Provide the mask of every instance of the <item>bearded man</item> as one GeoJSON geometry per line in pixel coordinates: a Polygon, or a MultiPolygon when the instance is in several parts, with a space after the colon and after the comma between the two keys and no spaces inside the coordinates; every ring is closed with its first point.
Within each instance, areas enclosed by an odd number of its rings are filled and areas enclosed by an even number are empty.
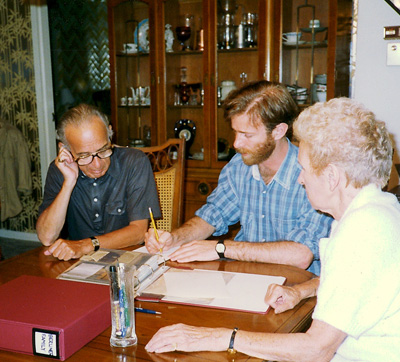
{"type": "Polygon", "coordinates": [[[179,228],[171,232],[159,231],[159,241],[156,240],[153,228],[145,234],[146,248],[154,254],[161,249],[166,250],[173,247],[182,246],[169,257],[174,261],[181,262],[213,260],[222,258],[293,265],[310,271],[319,276],[320,269],[318,244],[320,238],[328,237],[332,218],[314,210],[308,200],[304,187],[297,182],[301,169],[297,161],[298,149],[286,136],[291,130],[292,123],[299,113],[297,105],[284,85],[263,80],[249,83],[230,93],[224,103],[225,119],[230,122],[235,135],[234,146],[237,153],[221,172],[217,187],[207,199],[207,203],[196,211],[196,216],[189,220],[179,228]],[[229,226],[240,222],[240,229],[233,240],[204,240],[211,236],[219,236],[227,233],[229,226]]]}

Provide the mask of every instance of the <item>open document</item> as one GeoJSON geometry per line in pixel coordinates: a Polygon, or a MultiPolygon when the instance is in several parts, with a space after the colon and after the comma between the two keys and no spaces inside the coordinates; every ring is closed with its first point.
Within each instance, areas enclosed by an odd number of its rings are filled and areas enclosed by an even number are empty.
{"type": "Polygon", "coordinates": [[[107,267],[113,264],[122,263],[136,266],[135,279],[135,290],[138,293],[149,285],[167,270],[170,268],[164,265],[165,261],[160,255],[152,255],[147,253],[143,253],[135,251],[130,251],[107,249],[100,249],[97,251],[79,258],[81,259],[64,272],[58,276],[59,279],[70,280],[100,284],[109,284],[109,279],[107,273],[107,267]]]}

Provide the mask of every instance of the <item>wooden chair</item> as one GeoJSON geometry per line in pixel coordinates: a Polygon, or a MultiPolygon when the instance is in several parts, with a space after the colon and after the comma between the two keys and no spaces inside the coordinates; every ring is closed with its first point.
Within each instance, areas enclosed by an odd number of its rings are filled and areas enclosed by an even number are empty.
{"type": "Polygon", "coordinates": [[[164,144],[150,147],[138,148],[148,155],[153,170],[157,187],[162,215],[161,219],[156,220],[156,224],[157,228],[168,231],[178,228],[183,222],[183,200],[184,178],[185,146],[185,139],[168,139],[164,144]]]}

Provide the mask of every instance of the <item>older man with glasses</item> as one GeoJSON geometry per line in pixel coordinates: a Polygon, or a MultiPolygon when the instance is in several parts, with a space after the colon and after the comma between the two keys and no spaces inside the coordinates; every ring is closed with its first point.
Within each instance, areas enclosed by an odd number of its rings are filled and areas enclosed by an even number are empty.
{"type": "Polygon", "coordinates": [[[63,260],[77,258],[99,248],[121,248],[141,242],[148,227],[149,207],[151,207],[155,218],[161,216],[155,182],[150,163],[146,155],[137,149],[115,147],[111,143],[112,131],[106,116],[92,106],[82,104],[67,111],[61,118],[57,133],[59,141],[59,154],[49,167],[45,186],[43,202],[39,209],[39,216],[36,227],[39,239],[48,249],[45,253],[63,260]],[[65,229],[68,233],[68,239],[63,236],[65,229]]]}

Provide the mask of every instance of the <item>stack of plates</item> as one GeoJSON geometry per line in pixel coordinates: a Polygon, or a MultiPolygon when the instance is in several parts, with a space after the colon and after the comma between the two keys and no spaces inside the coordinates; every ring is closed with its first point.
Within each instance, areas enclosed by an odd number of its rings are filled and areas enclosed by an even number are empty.
{"type": "Polygon", "coordinates": [[[308,89],[294,85],[289,85],[291,86],[287,86],[288,89],[291,94],[298,104],[305,104],[308,98],[308,89]]]}

